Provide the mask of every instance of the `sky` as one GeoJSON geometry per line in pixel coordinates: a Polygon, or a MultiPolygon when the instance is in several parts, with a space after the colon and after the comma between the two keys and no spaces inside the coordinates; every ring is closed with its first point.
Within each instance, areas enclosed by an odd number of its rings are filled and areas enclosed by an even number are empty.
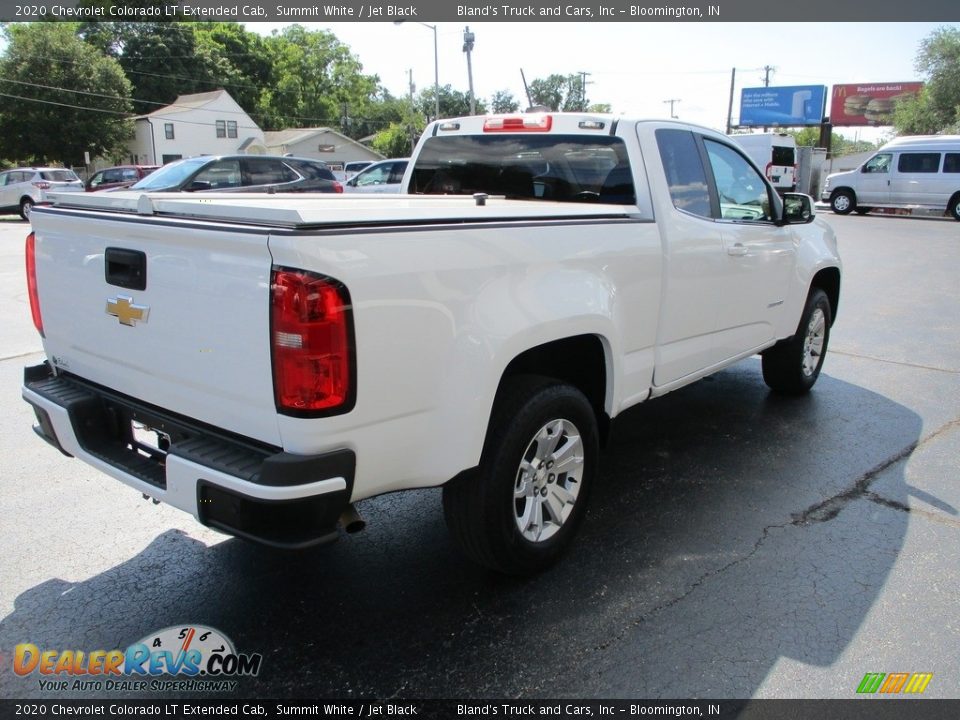
{"type": "MultiPolygon", "coordinates": [[[[468,24],[476,39],[472,59],[475,94],[487,100],[498,90],[508,90],[525,106],[521,69],[528,81],[553,74],[588,73],[587,99],[610,104],[616,114],[649,118],[669,118],[671,98],[676,117],[721,130],[726,126],[732,68],[737,68],[733,120],[738,121],[740,88],[763,86],[764,66],[772,66],[770,86],[828,85],[838,84],[919,81],[914,65],[920,42],[939,26],[959,26],[952,23],[566,23],[498,22],[468,24]]],[[[311,29],[329,29],[360,59],[365,73],[378,75],[383,85],[395,96],[406,95],[410,68],[418,91],[434,85],[433,30],[418,23],[357,23],[303,23],[311,29]]],[[[464,23],[438,23],[437,28],[439,83],[466,92],[468,85],[466,57],[462,50],[464,23]]],[[[844,128],[839,131],[848,138],[883,139],[884,130],[844,128]]],[[[282,23],[250,23],[246,27],[263,35],[282,27],[282,23]]]]}

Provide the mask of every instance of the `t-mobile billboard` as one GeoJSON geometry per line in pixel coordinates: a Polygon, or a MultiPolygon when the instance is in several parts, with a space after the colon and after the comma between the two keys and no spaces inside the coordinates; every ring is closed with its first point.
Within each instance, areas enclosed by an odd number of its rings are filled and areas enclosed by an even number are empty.
{"type": "Polygon", "coordinates": [[[767,87],[745,88],[741,91],[740,126],[804,126],[821,124],[825,108],[826,86],[785,86],[783,87],[767,87]]]}

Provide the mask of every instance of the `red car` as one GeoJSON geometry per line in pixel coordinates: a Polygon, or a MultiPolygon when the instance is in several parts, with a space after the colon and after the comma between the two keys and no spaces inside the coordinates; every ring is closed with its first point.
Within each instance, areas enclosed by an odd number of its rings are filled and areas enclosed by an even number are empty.
{"type": "Polygon", "coordinates": [[[86,192],[127,187],[137,182],[148,175],[159,167],[155,165],[127,165],[102,169],[92,175],[85,185],[86,192]]]}

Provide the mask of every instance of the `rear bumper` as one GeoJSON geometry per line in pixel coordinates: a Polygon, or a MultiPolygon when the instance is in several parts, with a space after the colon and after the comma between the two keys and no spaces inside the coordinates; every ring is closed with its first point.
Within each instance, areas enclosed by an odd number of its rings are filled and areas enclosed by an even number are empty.
{"type": "Polygon", "coordinates": [[[299,548],[336,540],[338,519],[349,503],[353,489],[355,454],[348,448],[319,455],[295,455],[199,423],[67,375],[54,375],[48,364],[25,368],[22,396],[34,409],[36,417],[35,432],[63,453],[78,458],[151,497],[187,511],[204,524],[228,533],[276,547],[299,548]],[[158,447],[143,444],[131,429],[134,422],[160,432],[158,447]]]}

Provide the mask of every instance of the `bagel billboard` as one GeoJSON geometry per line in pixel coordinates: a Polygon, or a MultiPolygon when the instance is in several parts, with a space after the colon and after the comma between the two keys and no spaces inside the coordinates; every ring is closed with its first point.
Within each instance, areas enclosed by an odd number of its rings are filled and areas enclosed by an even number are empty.
{"type": "Polygon", "coordinates": [[[919,93],[923,86],[923,82],[904,82],[900,83],[856,84],[833,85],[830,118],[833,126],[867,126],[890,125],[892,121],[892,115],[898,101],[919,93]]]}

